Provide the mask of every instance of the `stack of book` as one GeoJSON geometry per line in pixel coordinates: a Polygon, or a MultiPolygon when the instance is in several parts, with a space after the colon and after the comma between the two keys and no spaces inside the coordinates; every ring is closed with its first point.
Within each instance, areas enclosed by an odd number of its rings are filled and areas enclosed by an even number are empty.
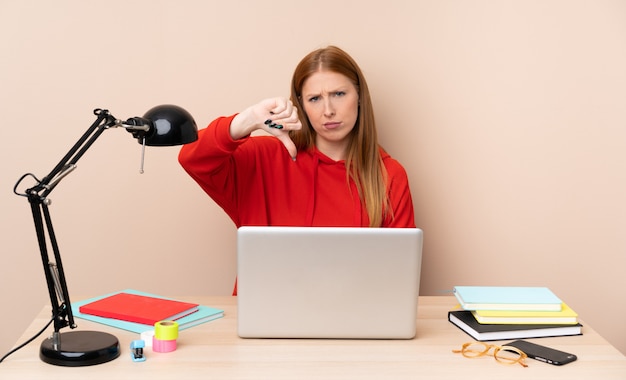
{"type": "Polygon", "coordinates": [[[455,286],[454,293],[462,309],[450,311],[448,315],[449,321],[474,338],[480,341],[533,338],[556,336],[582,335],[582,326],[578,321],[577,313],[566,304],[549,289],[544,287],[521,287],[455,286]]]}
{"type": "Polygon", "coordinates": [[[224,316],[223,310],[207,306],[172,299],[131,289],[121,291],[78,302],[72,304],[72,311],[74,316],[84,319],[108,325],[130,331],[140,333],[154,329],[154,324],[159,321],[166,320],[175,320],[179,326],[180,331],[224,316]]]}

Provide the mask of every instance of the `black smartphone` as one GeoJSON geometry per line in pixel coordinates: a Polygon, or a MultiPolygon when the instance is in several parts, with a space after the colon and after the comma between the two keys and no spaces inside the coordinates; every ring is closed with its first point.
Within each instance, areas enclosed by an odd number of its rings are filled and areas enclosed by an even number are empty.
{"type": "Polygon", "coordinates": [[[551,348],[526,341],[522,340],[517,340],[504,345],[502,346],[510,346],[518,348],[526,354],[530,358],[554,365],[563,365],[577,360],[577,356],[573,354],[561,351],[551,348]]]}

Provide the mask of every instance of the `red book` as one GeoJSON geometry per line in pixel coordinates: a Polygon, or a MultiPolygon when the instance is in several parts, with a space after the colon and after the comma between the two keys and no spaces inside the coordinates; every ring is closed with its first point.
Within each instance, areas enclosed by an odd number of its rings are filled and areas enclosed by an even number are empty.
{"type": "Polygon", "coordinates": [[[175,320],[198,311],[198,304],[184,302],[166,299],[126,293],[122,292],[84,305],[79,308],[80,312],[86,314],[150,325],[154,325],[156,322],[164,320],[175,320]]]}

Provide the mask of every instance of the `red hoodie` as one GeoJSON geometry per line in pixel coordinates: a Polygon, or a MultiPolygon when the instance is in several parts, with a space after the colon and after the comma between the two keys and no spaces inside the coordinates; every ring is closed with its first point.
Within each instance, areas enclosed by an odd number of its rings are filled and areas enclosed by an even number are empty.
{"type": "MultiPolygon", "coordinates": [[[[184,145],[179,154],[179,161],[183,167],[214,201],[225,210],[237,227],[245,225],[280,226],[324,226],[369,227],[369,220],[365,207],[361,204],[355,183],[351,181],[347,186],[345,161],[334,161],[317,150],[299,151],[294,162],[280,141],[273,136],[259,136],[233,140],[228,130],[234,116],[217,118],[205,129],[199,131],[199,139],[195,143],[184,145]]],[[[385,217],[381,227],[415,227],[413,206],[406,173],[402,166],[381,149],[384,164],[388,174],[388,191],[393,217],[385,217]]]]}

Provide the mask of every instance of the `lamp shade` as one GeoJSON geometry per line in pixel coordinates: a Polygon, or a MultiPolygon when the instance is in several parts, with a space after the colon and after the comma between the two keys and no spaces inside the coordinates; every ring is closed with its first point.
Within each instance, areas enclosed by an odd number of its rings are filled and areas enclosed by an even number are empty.
{"type": "Polygon", "coordinates": [[[197,126],[195,121],[191,114],[181,107],[174,105],[160,105],[154,107],[146,112],[143,118],[149,121],[151,125],[150,131],[145,136],[145,144],[149,146],[170,146],[187,144],[196,141],[198,137],[197,126]]]}

